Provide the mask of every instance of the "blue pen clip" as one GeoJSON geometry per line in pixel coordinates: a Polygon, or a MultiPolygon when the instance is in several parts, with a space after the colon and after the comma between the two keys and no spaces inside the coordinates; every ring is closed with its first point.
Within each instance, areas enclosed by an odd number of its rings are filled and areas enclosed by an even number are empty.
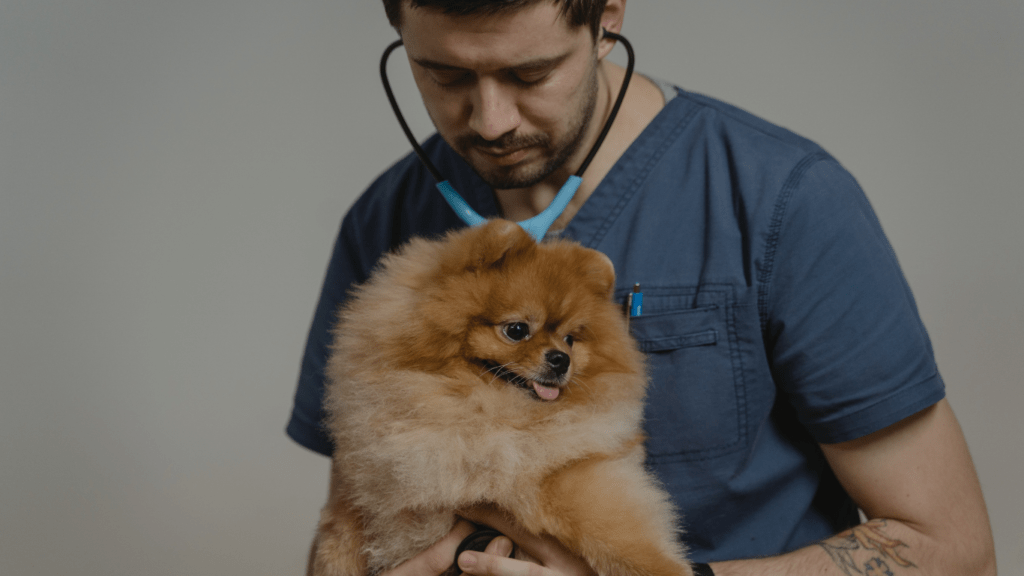
{"type": "Polygon", "coordinates": [[[630,317],[638,317],[642,315],[643,294],[640,290],[640,283],[634,283],[633,291],[630,295],[629,300],[630,317]]]}

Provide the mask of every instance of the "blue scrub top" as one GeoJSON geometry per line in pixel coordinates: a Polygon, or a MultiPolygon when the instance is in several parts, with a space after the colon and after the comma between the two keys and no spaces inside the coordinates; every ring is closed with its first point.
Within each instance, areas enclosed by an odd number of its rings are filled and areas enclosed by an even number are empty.
{"type": "MultiPolygon", "coordinates": [[[[928,338],[895,257],[863,192],[841,165],[816,144],[714,99],[679,91],[614,166],[561,234],[610,256],[618,273],[616,298],[624,300],[634,283],[642,284],[645,313],[631,322],[631,330],[648,358],[652,380],[645,417],[649,468],[660,478],[683,514],[683,538],[696,562],[780,554],[812,543],[858,523],[856,508],[830,471],[817,443],[852,441],[937,403],[945,394],[928,338]]],[[[411,154],[387,171],[359,198],[343,221],[310,332],[288,434],[301,444],[325,455],[332,453],[330,441],[321,426],[323,374],[331,324],[349,286],[365,280],[380,255],[415,235],[432,236],[463,226],[436,190],[431,176],[411,154]]],[[[440,170],[482,216],[498,215],[492,190],[436,135],[423,146],[440,170]]]]}

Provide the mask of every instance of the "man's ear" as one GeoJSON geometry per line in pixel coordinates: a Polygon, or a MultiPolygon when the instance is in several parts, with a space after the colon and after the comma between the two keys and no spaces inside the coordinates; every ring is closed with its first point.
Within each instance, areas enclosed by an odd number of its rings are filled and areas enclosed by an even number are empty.
{"type": "MultiPolygon", "coordinates": [[[[605,30],[616,33],[620,33],[623,24],[625,7],[626,0],[608,0],[601,18],[601,25],[602,31],[605,30]]],[[[598,59],[602,59],[609,54],[614,47],[615,41],[609,38],[599,38],[598,53],[598,59]]]]}

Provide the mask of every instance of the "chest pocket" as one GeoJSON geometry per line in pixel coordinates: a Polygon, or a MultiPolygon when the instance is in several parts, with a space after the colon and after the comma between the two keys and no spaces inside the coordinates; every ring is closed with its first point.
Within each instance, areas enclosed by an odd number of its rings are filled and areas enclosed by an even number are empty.
{"type": "Polygon", "coordinates": [[[645,428],[648,435],[647,450],[651,463],[694,460],[712,458],[741,449],[746,445],[744,391],[736,336],[732,290],[729,286],[692,287],[644,289],[644,307],[642,316],[631,319],[630,328],[641,350],[647,354],[650,384],[645,412],[645,428]]]}

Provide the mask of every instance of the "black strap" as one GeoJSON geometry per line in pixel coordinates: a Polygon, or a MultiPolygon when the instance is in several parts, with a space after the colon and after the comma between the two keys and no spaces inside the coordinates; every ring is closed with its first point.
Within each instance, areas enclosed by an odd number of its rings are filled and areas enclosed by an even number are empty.
{"type": "MultiPolygon", "coordinates": [[[[459,569],[457,563],[458,558],[464,551],[469,550],[479,552],[483,552],[492,540],[503,535],[498,531],[488,527],[483,527],[465,538],[459,545],[455,554],[455,561],[442,576],[456,576],[463,573],[459,569]]],[[[513,542],[513,548],[511,556],[514,557],[515,553],[515,545],[513,542]]]]}
{"type": "Polygon", "coordinates": [[[706,563],[694,563],[692,566],[694,576],[714,576],[714,573],[710,566],[706,563]]]}

